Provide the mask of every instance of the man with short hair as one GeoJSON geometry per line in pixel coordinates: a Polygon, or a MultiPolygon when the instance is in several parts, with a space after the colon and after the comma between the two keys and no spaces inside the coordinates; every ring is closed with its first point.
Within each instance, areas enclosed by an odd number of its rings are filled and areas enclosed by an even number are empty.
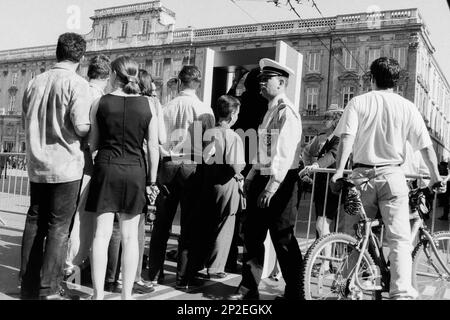
{"type": "Polygon", "coordinates": [[[63,273],[63,265],[67,248],[67,239],[72,218],[76,210],[77,200],[84,167],[84,155],[81,147],[82,137],[86,136],[90,129],[89,113],[91,100],[88,82],[75,73],[86,50],[86,42],[80,34],[66,33],[59,37],[56,52],[57,63],[48,71],[31,80],[24,94],[23,103],[23,117],[26,134],[28,168],[31,202],[27,215],[22,241],[21,264],[21,299],[63,299],[59,286],[63,273]]]}
{"type": "MultiPolygon", "coordinates": [[[[75,266],[80,266],[88,256],[93,238],[93,224],[94,222],[92,213],[86,212],[85,209],[90,180],[93,173],[93,163],[92,158],[87,141],[87,136],[82,139],[82,149],[84,153],[85,162],[78,206],[73,220],[73,224],[68,243],[68,249],[66,261],[65,273],[67,276],[73,273],[75,266]]],[[[111,69],[110,64],[110,59],[104,55],[98,55],[91,58],[88,68],[87,74],[89,81],[89,86],[91,98],[91,105],[103,96],[108,85],[109,78],[111,69]]],[[[120,235],[117,245],[117,253],[120,245],[120,235]]]]}
{"type": "Polygon", "coordinates": [[[184,66],[178,77],[181,88],[179,95],[169,102],[163,109],[165,123],[167,135],[167,142],[160,147],[162,159],[158,176],[159,183],[167,187],[168,194],[161,193],[156,201],[157,209],[157,218],[152,233],[149,251],[149,277],[151,281],[163,281],[163,268],[170,229],[179,204],[181,208],[180,235],[178,245],[177,288],[185,288],[194,283],[193,275],[188,271],[188,248],[187,230],[194,201],[192,195],[197,164],[202,162],[202,143],[203,133],[208,129],[214,127],[215,123],[214,116],[211,108],[207,107],[196,95],[196,91],[199,87],[201,82],[201,71],[195,66],[184,66]]]}
{"type": "Polygon", "coordinates": [[[294,73],[290,68],[270,59],[263,58],[260,62],[261,72],[259,77],[261,93],[269,102],[267,111],[261,124],[258,129],[258,142],[257,161],[253,161],[253,165],[245,180],[245,187],[247,194],[247,213],[244,219],[242,229],[244,244],[242,279],[236,294],[229,296],[231,300],[254,299],[259,299],[259,292],[258,288],[262,274],[264,262],[264,242],[269,230],[283,277],[286,283],[284,296],[278,298],[293,300],[301,299],[301,283],[300,279],[302,256],[295,234],[294,228],[297,212],[297,200],[298,160],[300,156],[300,146],[302,131],[301,117],[294,105],[287,97],[285,92],[288,85],[288,77],[294,73]]]}
{"type": "Polygon", "coordinates": [[[398,79],[400,68],[397,61],[390,58],[382,57],[372,62],[370,69],[372,80],[372,91],[354,98],[349,102],[334,133],[341,138],[337,156],[336,172],[332,179],[332,183],[343,177],[344,166],[353,149],[353,170],[351,178],[364,182],[357,187],[361,193],[361,199],[368,217],[374,217],[379,209],[386,229],[386,238],[390,251],[389,255],[391,279],[390,284],[390,298],[395,299],[415,299],[418,295],[411,282],[412,263],[411,254],[411,233],[409,219],[408,194],[408,188],[403,170],[401,166],[405,160],[406,154],[406,144],[408,140],[414,150],[419,150],[430,172],[431,179],[430,186],[442,181],[438,171],[436,155],[429,135],[421,115],[413,103],[392,91],[398,79]]]}

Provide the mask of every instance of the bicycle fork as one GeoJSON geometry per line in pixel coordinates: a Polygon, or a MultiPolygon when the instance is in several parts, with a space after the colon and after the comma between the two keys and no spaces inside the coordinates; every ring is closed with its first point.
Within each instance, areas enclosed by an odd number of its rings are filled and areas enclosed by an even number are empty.
{"type": "Polygon", "coordinates": [[[426,239],[426,240],[423,245],[423,249],[428,261],[439,275],[442,277],[442,273],[441,271],[436,265],[433,258],[429,252],[427,244],[429,244],[436,258],[439,263],[443,268],[446,274],[443,278],[447,278],[450,277],[450,271],[447,267],[446,263],[442,260],[436,247],[436,245],[432,236],[427,230],[422,230],[422,234],[426,239]]]}

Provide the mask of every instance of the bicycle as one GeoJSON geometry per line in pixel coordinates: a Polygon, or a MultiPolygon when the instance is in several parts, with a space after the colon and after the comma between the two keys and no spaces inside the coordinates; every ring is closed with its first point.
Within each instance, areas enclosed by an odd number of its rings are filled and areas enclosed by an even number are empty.
{"type": "MultiPolygon", "coordinates": [[[[389,265],[384,256],[380,240],[375,234],[375,230],[383,225],[382,219],[377,219],[368,218],[360,199],[360,194],[355,185],[348,179],[342,179],[345,194],[344,209],[348,214],[359,214],[360,218],[359,222],[355,224],[356,238],[348,234],[335,232],[323,236],[314,242],[306,253],[302,270],[303,295],[306,300],[327,299],[344,299],[357,300],[370,299],[381,300],[383,292],[389,292],[389,284],[390,280],[389,265]]],[[[434,290],[432,298],[436,298],[450,291],[445,288],[450,288],[450,231],[444,231],[431,234],[423,221],[423,217],[419,209],[419,213],[415,219],[413,225],[414,238],[418,234],[418,242],[413,251],[412,281],[414,286],[421,296],[430,296],[432,285],[434,289],[438,285],[445,290],[434,290]]]]}

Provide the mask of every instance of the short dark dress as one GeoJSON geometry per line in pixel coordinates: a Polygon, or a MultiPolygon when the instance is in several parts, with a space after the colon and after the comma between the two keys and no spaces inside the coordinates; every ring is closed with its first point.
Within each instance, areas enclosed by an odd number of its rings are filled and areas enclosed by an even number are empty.
{"type": "Polygon", "coordinates": [[[147,136],[149,124],[152,116],[147,98],[139,96],[124,97],[108,94],[101,98],[96,116],[99,133],[99,144],[98,153],[95,159],[94,172],[92,177],[85,210],[98,213],[111,212],[117,212],[131,214],[138,214],[142,213],[146,204],[146,194],[145,190],[146,180],[146,165],[143,147],[144,138],[147,136]]]}

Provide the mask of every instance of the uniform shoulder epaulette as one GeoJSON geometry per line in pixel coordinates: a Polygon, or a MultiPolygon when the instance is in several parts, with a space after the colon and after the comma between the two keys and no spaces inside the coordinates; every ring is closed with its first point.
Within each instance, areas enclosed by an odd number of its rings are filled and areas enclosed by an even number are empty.
{"type": "Polygon", "coordinates": [[[285,102],[283,98],[281,98],[278,100],[277,107],[280,111],[281,110],[287,107],[287,105],[286,100],[285,102]]]}

